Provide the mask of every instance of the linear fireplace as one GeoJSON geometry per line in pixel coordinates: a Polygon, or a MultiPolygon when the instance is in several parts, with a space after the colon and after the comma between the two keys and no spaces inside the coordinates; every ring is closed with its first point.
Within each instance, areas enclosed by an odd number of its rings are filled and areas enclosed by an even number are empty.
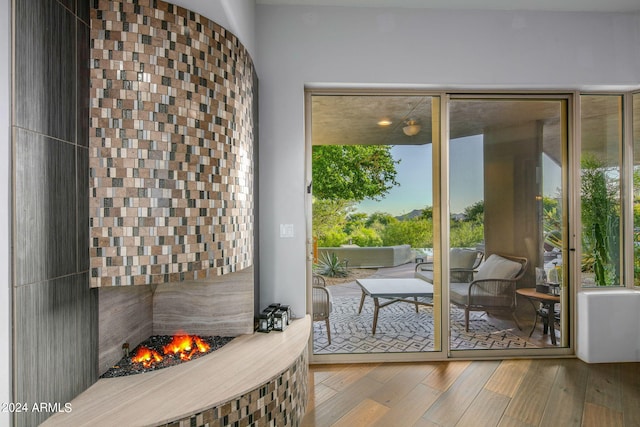
{"type": "Polygon", "coordinates": [[[181,333],[172,336],[166,335],[153,335],[130,351],[128,343],[123,344],[123,355],[121,359],[101,376],[101,378],[112,378],[143,373],[178,365],[204,356],[222,347],[233,339],[229,337],[209,336],[203,337],[181,333]]]}
{"type": "Polygon", "coordinates": [[[99,373],[102,374],[120,360],[123,354],[122,344],[129,343],[130,350],[153,335],[172,335],[182,333],[210,336],[234,337],[239,335],[252,333],[254,329],[254,312],[253,308],[254,288],[254,268],[249,269],[206,280],[157,285],[101,288],[99,292],[99,373]]]}

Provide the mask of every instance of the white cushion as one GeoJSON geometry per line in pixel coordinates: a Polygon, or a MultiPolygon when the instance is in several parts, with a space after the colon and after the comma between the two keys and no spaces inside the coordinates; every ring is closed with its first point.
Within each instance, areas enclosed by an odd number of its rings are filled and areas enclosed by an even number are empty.
{"type": "Polygon", "coordinates": [[[474,276],[474,280],[489,279],[511,279],[519,273],[522,267],[520,263],[507,259],[493,253],[480,267],[474,276]]]}
{"type": "Polygon", "coordinates": [[[450,251],[450,268],[469,269],[473,267],[475,262],[477,258],[477,251],[473,250],[458,248],[452,248],[450,251]]]}

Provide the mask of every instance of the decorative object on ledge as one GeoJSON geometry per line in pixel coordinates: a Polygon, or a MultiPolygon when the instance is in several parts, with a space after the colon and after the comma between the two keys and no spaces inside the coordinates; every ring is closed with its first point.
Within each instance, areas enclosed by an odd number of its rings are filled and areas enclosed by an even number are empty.
{"type": "Polygon", "coordinates": [[[251,58],[236,36],[203,16],[160,0],[97,0],[91,12],[91,128],[90,149],[91,287],[168,283],[218,276],[247,268],[253,264],[254,226],[253,176],[254,172],[254,104],[257,100],[254,86],[255,72],[251,58]]]}
{"type": "Polygon", "coordinates": [[[259,314],[259,319],[257,331],[260,332],[266,333],[270,332],[273,328],[273,312],[270,310],[266,310],[259,314]]]}
{"type": "Polygon", "coordinates": [[[279,303],[272,303],[260,313],[258,317],[258,323],[257,332],[270,332],[271,330],[280,331],[284,331],[291,322],[292,320],[290,306],[288,305],[283,305],[279,303]]]}

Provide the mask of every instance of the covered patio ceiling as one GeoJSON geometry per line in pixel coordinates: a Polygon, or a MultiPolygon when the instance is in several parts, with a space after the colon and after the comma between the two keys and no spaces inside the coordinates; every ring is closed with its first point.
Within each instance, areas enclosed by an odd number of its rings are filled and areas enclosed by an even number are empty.
{"type": "MultiPolygon", "coordinates": [[[[353,144],[374,145],[419,145],[432,143],[432,97],[412,95],[313,95],[312,100],[312,145],[349,145],[353,144]],[[413,136],[406,136],[403,129],[411,119],[421,126],[420,132],[413,136]],[[385,126],[378,124],[384,120],[392,123],[385,126]]],[[[538,98],[529,100],[503,99],[466,99],[462,102],[453,100],[450,104],[450,139],[483,134],[485,129],[509,127],[536,120],[543,125],[543,151],[559,164],[562,158],[560,125],[561,105],[555,100],[538,98]]],[[[589,150],[607,158],[608,162],[619,163],[619,151],[604,152],[601,148],[603,140],[614,141],[618,140],[621,127],[619,96],[583,96],[581,100],[583,150],[589,150]]],[[[640,95],[634,98],[635,109],[640,109],[640,95]]],[[[634,126],[636,134],[640,134],[640,124],[636,119],[634,126]]]]}

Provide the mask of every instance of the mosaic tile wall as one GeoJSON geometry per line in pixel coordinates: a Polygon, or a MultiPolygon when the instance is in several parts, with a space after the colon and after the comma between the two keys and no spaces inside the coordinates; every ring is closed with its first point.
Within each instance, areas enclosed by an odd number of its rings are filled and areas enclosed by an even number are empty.
{"type": "Polygon", "coordinates": [[[259,388],[219,406],[211,408],[187,418],[163,425],[162,427],[216,427],[239,426],[260,427],[264,426],[281,427],[300,425],[305,412],[308,395],[308,377],[307,348],[290,368],[270,382],[259,388]]]}
{"type": "Polygon", "coordinates": [[[91,135],[90,139],[91,221],[91,283],[92,287],[164,283],[205,278],[241,270],[253,264],[254,226],[253,185],[254,104],[257,100],[253,85],[255,72],[251,58],[236,36],[201,15],[159,0],[94,0],[91,12],[91,135]]]}

